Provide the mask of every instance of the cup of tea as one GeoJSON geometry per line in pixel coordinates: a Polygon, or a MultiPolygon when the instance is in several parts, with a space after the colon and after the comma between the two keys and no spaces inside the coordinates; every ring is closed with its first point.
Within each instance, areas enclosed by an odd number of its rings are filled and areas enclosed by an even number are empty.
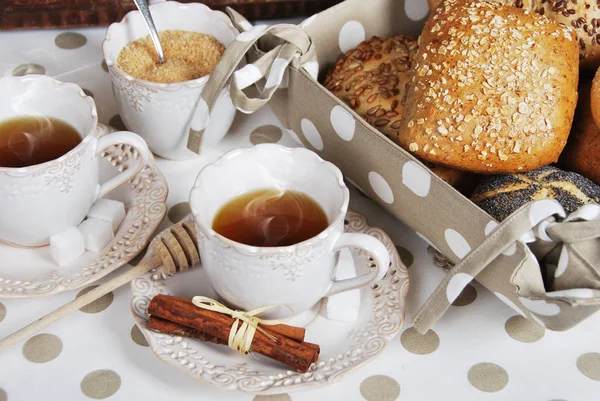
{"type": "Polygon", "coordinates": [[[134,133],[122,131],[100,137],[97,128],[97,112],[93,99],[85,94],[80,87],[72,83],[63,83],[44,75],[31,75],[22,77],[4,77],[0,79],[0,180],[0,241],[13,245],[26,246],[46,245],[51,236],[80,223],[96,200],[134,177],[147,163],[151,155],[143,139],[134,133]],[[98,159],[104,150],[116,144],[130,145],[134,150],[131,156],[137,158],[137,164],[99,185],[98,159]]]}
{"type": "Polygon", "coordinates": [[[383,278],[389,268],[390,258],[385,246],[373,236],[357,233],[344,233],[344,222],[349,202],[349,193],[339,169],[309,150],[302,148],[293,149],[273,144],[261,144],[248,149],[231,151],[203,169],[198,175],[190,196],[190,204],[197,232],[202,264],[216,293],[230,306],[243,310],[248,310],[269,305],[278,305],[263,315],[268,318],[290,317],[289,307],[295,316],[309,310],[323,298],[341,292],[371,284],[383,278]],[[343,280],[334,280],[338,250],[348,247],[359,248],[371,255],[377,267],[366,274],[343,280]]]}

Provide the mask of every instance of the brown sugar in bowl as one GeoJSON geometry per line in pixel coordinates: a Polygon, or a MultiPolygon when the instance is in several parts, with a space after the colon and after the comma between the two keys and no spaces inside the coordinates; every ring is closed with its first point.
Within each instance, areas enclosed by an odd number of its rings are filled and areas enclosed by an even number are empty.
{"type": "Polygon", "coordinates": [[[157,53],[149,35],[131,42],[121,50],[117,59],[117,66],[127,73],[137,78],[153,82],[166,83],[181,82],[196,79],[210,74],[219,61],[224,51],[224,46],[213,36],[197,32],[177,30],[167,30],[158,33],[165,55],[165,60],[163,64],[158,63],[157,53]]]}

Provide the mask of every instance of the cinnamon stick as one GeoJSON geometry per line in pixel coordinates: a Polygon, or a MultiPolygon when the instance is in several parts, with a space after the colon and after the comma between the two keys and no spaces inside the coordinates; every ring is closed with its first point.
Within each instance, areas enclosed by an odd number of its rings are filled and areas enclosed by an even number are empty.
{"type": "MultiPolygon", "coordinates": [[[[147,322],[147,327],[153,330],[161,332],[170,335],[191,338],[195,338],[205,342],[208,342],[221,345],[227,345],[227,341],[222,340],[216,337],[208,335],[198,330],[154,316],[150,316],[147,322]]],[[[316,350],[320,349],[318,345],[307,342],[301,342],[307,347],[316,350]]],[[[276,334],[272,332],[269,334],[276,334]]]]}
{"type": "MultiPolygon", "coordinates": [[[[306,329],[299,327],[291,326],[283,324],[273,325],[265,325],[259,324],[260,328],[272,334],[279,334],[285,336],[298,342],[304,342],[306,329]]],[[[186,308],[190,311],[200,315],[206,313],[210,315],[214,315],[215,319],[221,317],[228,322],[231,317],[215,312],[204,310],[194,305],[190,299],[179,297],[175,297],[161,294],[154,297],[152,301],[154,303],[153,307],[165,307],[164,300],[171,298],[177,298],[179,302],[189,304],[186,308]]],[[[228,326],[232,326],[230,322],[228,326]]],[[[147,311],[151,314],[150,310],[147,311]]]]}
{"type": "MultiPolygon", "coordinates": [[[[147,327],[154,330],[170,335],[191,338],[195,338],[205,342],[209,342],[222,345],[227,345],[227,341],[221,340],[216,337],[208,335],[198,330],[154,316],[150,316],[147,321],[147,327]]],[[[316,349],[317,345],[302,341],[301,342],[307,346],[316,349]]],[[[276,336],[281,333],[279,333],[266,330],[270,334],[276,336]]]]}
{"type": "MultiPolygon", "coordinates": [[[[168,330],[178,330],[177,332],[197,335],[197,338],[206,338],[211,342],[227,344],[231,327],[234,321],[232,317],[220,313],[202,309],[194,305],[189,299],[160,294],[153,298],[148,308],[148,313],[158,318],[197,330],[192,332],[166,324],[160,321],[154,320],[152,324],[156,327],[160,326],[168,330]]],[[[271,332],[276,336],[275,341],[259,331],[255,333],[250,350],[268,357],[302,372],[306,372],[312,363],[317,361],[320,350],[318,345],[296,341],[280,332],[276,333],[272,329],[276,326],[262,326],[266,330],[271,332]]],[[[296,330],[290,330],[291,326],[279,325],[285,328],[277,327],[276,329],[298,334],[296,330]]]]}
{"type": "Polygon", "coordinates": [[[221,339],[217,337],[208,335],[198,330],[154,316],[150,316],[147,321],[147,327],[153,330],[170,335],[191,338],[195,338],[205,342],[208,342],[221,345],[227,345],[227,341],[221,339]]]}

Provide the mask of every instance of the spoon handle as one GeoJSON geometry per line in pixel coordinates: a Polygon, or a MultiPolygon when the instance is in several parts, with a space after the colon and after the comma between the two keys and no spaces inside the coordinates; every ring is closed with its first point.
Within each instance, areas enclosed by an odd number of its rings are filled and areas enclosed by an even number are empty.
{"type": "Polygon", "coordinates": [[[151,38],[154,44],[157,51],[159,63],[164,63],[165,59],[163,49],[159,39],[158,33],[153,21],[148,4],[147,0],[134,0],[134,2],[141,13],[149,30],[151,38]]]}

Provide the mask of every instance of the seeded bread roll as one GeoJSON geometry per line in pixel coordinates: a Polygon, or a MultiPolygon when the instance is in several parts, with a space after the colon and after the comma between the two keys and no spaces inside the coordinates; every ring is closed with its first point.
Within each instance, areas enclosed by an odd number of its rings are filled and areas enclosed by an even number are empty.
{"type": "Polygon", "coordinates": [[[508,173],[532,170],[556,161],[566,142],[572,121],[577,98],[578,52],[574,35],[568,28],[559,25],[543,16],[512,7],[486,1],[447,0],[438,6],[428,20],[420,37],[414,74],[407,88],[407,97],[398,140],[402,146],[426,161],[476,173],[508,173]]]}
{"type": "Polygon", "coordinates": [[[594,203],[600,203],[600,187],[584,177],[576,173],[564,171],[552,166],[546,166],[530,172],[517,174],[495,175],[487,177],[479,184],[472,197],[472,201],[500,222],[523,205],[531,201],[545,199],[556,199],[568,213],[573,212],[585,204],[594,203]]]}
{"type": "Polygon", "coordinates": [[[594,121],[590,106],[591,79],[586,79],[580,85],[579,89],[580,99],[576,109],[574,121],[566,147],[561,155],[560,162],[562,166],[568,170],[576,172],[590,179],[600,186],[600,130],[594,121]]]}
{"type": "MultiPolygon", "coordinates": [[[[357,47],[346,52],[338,59],[335,66],[325,79],[325,87],[342,100],[370,124],[392,140],[397,141],[398,129],[404,108],[405,88],[413,72],[414,58],[417,48],[417,41],[409,36],[401,35],[395,37],[385,38],[374,37],[361,43],[357,47]]],[[[465,194],[470,194],[474,188],[475,179],[470,174],[445,167],[428,164],[429,168],[441,178],[465,194]]]]}
{"type": "Polygon", "coordinates": [[[334,68],[327,77],[324,84],[327,89],[347,104],[370,124],[376,127],[384,134],[392,139],[396,138],[403,109],[403,102],[406,84],[410,78],[417,47],[417,41],[409,36],[401,35],[395,37],[385,38],[374,37],[361,43],[354,49],[348,51],[339,58],[334,68]]]}

